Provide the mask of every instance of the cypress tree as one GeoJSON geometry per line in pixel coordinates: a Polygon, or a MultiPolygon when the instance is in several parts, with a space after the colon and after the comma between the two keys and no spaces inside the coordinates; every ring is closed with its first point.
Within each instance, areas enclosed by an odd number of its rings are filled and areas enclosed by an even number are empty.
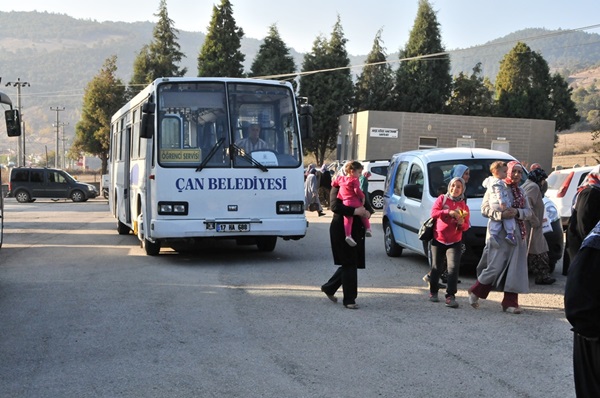
{"type": "Polygon", "coordinates": [[[362,73],[357,77],[357,81],[355,87],[355,111],[373,110],[388,111],[393,109],[392,98],[390,94],[393,88],[393,72],[391,67],[387,62],[387,58],[381,38],[381,28],[377,33],[370,53],[368,55],[362,73]]]}
{"type": "MultiPolygon", "coordinates": [[[[275,24],[269,27],[269,32],[260,48],[251,66],[250,77],[271,76],[294,73],[297,69],[293,58],[290,54],[290,50],[285,44],[281,38],[275,24]]],[[[281,80],[288,80],[289,77],[275,78],[281,80]]]]}
{"type": "Polygon", "coordinates": [[[441,113],[450,95],[452,78],[450,74],[450,60],[448,54],[444,54],[445,50],[441,43],[441,36],[436,14],[427,0],[420,0],[416,18],[407,43],[404,49],[400,51],[400,64],[396,74],[396,87],[394,91],[396,102],[396,110],[401,111],[430,113],[441,113]],[[439,54],[431,57],[403,61],[403,59],[430,55],[439,54]]]}
{"type": "Polygon", "coordinates": [[[344,36],[339,16],[328,41],[320,36],[316,38],[311,53],[307,53],[304,58],[302,72],[309,72],[313,71],[317,73],[305,74],[300,78],[300,95],[307,98],[314,107],[313,120],[313,138],[304,142],[304,149],[314,153],[318,163],[323,163],[326,151],[335,149],[337,140],[339,117],[344,114],[350,112],[353,101],[353,85],[349,67],[350,61],[345,46],[347,40],[344,36]]]}
{"type": "Polygon", "coordinates": [[[221,0],[220,6],[213,6],[213,11],[211,20],[205,40],[198,56],[198,76],[231,77],[243,77],[243,63],[245,58],[244,54],[240,52],[241,44],[241,39],[244,35],[243,30],[237,26],[233,17],[233,9],[229,0],[221,0]]]}
{"type": "Polygon", "coordinates": [[[180,50],[180,46],[177,41],[178,30],[174,28],[174,21],[169,18],[167,10],[166,0],[160,0],[158,13],[153,15],[159,17],[158,21],[153,30],[153,39],[151,43],[142,47],[134,61],[133,75],[130,81],[128,90],[130,98],[136,94],[148,84],[157,78],[162,77],[174,77],[183,76],[188,72],[186,68],[180,69],[177,65],[185,55],[180,50]]]}

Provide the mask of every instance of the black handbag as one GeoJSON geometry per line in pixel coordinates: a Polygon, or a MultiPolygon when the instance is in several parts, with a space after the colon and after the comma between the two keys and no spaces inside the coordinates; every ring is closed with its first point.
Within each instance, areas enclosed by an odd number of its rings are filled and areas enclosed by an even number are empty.
{"type": "MultiPolygon", "coordinates": [[[[435,218],[431,217],[424,221],[419,230],[418,234],[418,238],[423,241],[427,242],[433,239],[434,234],[435,222],[435,218]]],[[[445,205],[447,197],[444,195],[442,202],[442,207],[445,205]]]]}
{"type": "Polygon", "coordinates": [[[418,238],[423,241],[429,241],[433,239],[433,235],[435,224],[435,219],[431,217],[425,221],[424,222],[421,226],[418,233],[418,238]]]}

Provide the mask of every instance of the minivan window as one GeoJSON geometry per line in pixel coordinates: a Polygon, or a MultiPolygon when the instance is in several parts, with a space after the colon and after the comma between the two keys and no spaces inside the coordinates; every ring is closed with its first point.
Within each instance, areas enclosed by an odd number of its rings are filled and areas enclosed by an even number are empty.
{"type": "Polygon", "coordinates": [[[400,196],[402,192],[402,188],[405,174],[406,174],[408,163],[407,161],[402,161],[399,165],[397,169],[394,188],[394,194],[400,196]]]}
{"type": "Polygon", "coordinates": [[[13,170],[12,175],[12,181],[15,182],[28,182],[29,180],[29,170],[13,170]]]}
{"type": "Polygon", "coordinates": [[[56,171],[48,171],[48,178],[49,182],[62,183],[66,184],[68,181],[65,176],[60,173],[56,171]]]}
{"type": "MultiPolygon", "coordinates": [[[[415,185],[419,187],[418,191],[422,193],[423,191],[424,181],[423,172],[420,166],[416,164],[413,164],[411,168],[411,169],[409,177],[408,184],[415,185]]],[[[421,200],[421,197],[412,197],[412,199],[421,200]]],[[[407,193],[407,197],[411,197],[408,195],[407,193]]]]}
{"type": "Polygon", "coordinates": [[[42,170],[32,170],[31,173],[31,182],[43,183],[44,181],[44,171],[42,170]]]}
{"type": "Polygon", "coordinates": [[[453,160],[437,162],[432,162],[427,165],[429,176],[429,192],[433,197],[446,192],[448,183],[451,179],[454,167],[460,164],[467,166],[470,172],[470,177],[466,187],[466,194],[467,198],[482,198],[486,192],[486,188],[482,184],[485,179],[491,175],[490,166],[494,161],[499,160],[508,162],[513,159],[467,159],[463,160],[453,160]],[[443,181],[437,181],[432,177],[436,175],[440,175],[440,170],[443,177],[443,181]]]}

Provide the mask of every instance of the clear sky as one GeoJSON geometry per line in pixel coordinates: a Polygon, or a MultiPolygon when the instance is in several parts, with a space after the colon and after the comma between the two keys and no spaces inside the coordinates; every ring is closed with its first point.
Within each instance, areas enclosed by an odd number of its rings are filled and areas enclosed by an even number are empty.
{"type": "MultiPolygon", "coordinates": [[[[376,32],[382,27],[382,38],[388,54],[395,52],[405,45],[416,15],[419,0],[231,0],[237,25],[243,29],[246,37],[261,39],[266,36],[269,26],[275,23],[285,44],[300,52],[309,52],[317,35],[329,37],[339,13],[347,44],[347,51],[353,55],[362,55],[370,52],[376,32]]],[[[441,24],[442,41],[447,50],[478,45],[524,28],[575,29],[600,24],[597,0],[430,0],[441,24]]],[[[77,18],[104,21],[154,21],[160,0],[3,0],[0,4],[0,11],[44,11],[64,14],[77,18]]],[[[166,0],[169,15],[178,30],[207,32],[214,4],[219,4],[221,0],[166,0]]],[[[585,30],[591,33],[600,33],[600,28],[585,30]]]]}

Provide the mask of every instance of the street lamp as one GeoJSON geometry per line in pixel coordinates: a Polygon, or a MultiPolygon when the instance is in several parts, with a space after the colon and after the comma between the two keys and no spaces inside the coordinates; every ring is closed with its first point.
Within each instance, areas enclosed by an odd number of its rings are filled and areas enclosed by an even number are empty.
{"type": "Polygon", "coordinates": [[[18,137],[17,143],[18,149],[17,160],[18,166],[25,166],[26,153],[25,142],[25,130],[23,126],[24,124],[22,116],[23,116],[21,108],[21,87],[30,87],[30,84],[27,82],[21,82],[19,77],[16,82],[7,82],[5,86],[12,86],[17,87],[17,109],[20,115],[21,119],[21,129],[22,133],[20,137],[18,137]]]}

